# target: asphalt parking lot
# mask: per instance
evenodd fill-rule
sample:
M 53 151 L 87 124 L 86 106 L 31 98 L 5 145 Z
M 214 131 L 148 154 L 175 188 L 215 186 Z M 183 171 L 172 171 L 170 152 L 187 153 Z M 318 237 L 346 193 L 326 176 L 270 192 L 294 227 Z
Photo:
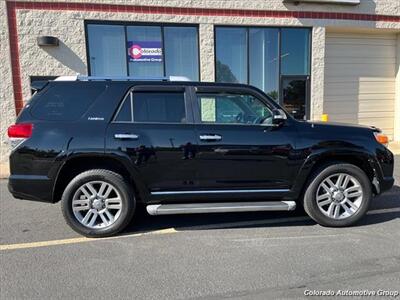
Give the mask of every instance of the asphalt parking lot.
M 399 291 L 400 282 L 400 156 L 396 157 L 396 186 L 389 192 L 375 198 L 369 213 L 357 226 L 341 229 L 325 228 L 315 224 L 299 209 L 291 213 L 257 213 L 167 216 L 152 217 L 141 214 L 121 236 L 104 239 L 86 239 L 73 232 L 64 222 L 59 205 L 16 200 L 8 193 L 5 180 L 0 181 L 1 196 L 0 222 L 0 299 L 99 299 L 112 298 L 135 299 L 216 299 L 223 298 L 246 299 L 302 299 L 306 290 L 340 290 Z

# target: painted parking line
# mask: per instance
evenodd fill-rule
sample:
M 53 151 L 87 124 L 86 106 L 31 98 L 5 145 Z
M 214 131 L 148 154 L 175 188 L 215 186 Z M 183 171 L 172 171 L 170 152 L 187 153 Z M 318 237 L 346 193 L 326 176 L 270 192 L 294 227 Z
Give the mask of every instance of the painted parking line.
M 299 217 L 292 217 L 264 220 L 260 220 L 236 222 L 219 223 L 213 224 L 190 226 L 181 227 L 178 231 L 174 228 L 170 228 L 147 232 L 129 234 L 103 238 L 90 238 L 82 237 L 67 239 L 54 240 L 35 242 L 0 245 L 0 251 L 34 248 L 52 246 L 74 244 L 88 242 L 102 241 L 106 240 L 145 236 L 146 235 L 169 234 L 185 231 L 185 229 L 192 230 L 215 229 L 222 229 L 263 225 L 309 221 L 312 220 L 307 216 L 303 216 Z M 380 214 L 400 212 L 400 207 L 396 208 L 390 208 L 373 210 L 366 213 L 368 215 L 376 215 Z
M 139 233 L 122 235 L 110 237 L 100 238 L 92 238 L 82 237 L 66 239 L 54 240 L 36 242 L 24 243 L 12 244 L 0 245 L 0 251 L 21 249 L 32 248 L 37 248 L 42 247 L 62 245 L 75 244 L 79 243 L 101 241 L 113 239 L 118 239 L 132 237 L 136 237 L 148 235 L 166 234 L 170 234 L 178 232 L 173 228 L 164 229 L 148 232 Z

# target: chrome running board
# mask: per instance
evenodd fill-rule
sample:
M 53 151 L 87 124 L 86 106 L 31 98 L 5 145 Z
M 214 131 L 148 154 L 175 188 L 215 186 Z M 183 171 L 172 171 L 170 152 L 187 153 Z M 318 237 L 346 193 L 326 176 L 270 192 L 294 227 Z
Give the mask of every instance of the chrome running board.
M 296 209 L 296 203 L 293 201 L 269 201 L 267 202 L 237 202 L 215 203 L 201 203 L 179 204 L 162 204 L 150 205 L 146 206 L 147 212 L 151 215 L 185 214 L 204 213 L 214 213 L 237 212 L 264 211 L 288 211 Z

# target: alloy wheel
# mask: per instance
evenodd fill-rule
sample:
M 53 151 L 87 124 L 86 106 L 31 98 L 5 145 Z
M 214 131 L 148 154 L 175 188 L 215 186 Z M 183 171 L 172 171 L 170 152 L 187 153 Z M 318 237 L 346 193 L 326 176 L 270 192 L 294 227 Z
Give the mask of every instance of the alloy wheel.
M 328 217 L 336 220 L 345 219 L 355 214 L 359 209 L 363 200 L 363 189 L 359 181 L 354 176 L 344 173 L 336 173 L 324 179 L 317 188 L 316 199 L 318 207 L 322 213 Z
M 109 227 L 116 222 L 120 215 L 122 210 L 122 203 L 121 196 L 117 189 L 110 183 L 103 181 L 92 181 L 84 184 L 78 188 L 73 197 L 72 206 L 73 213 L 75 217 L 83 226 L 94 229 L 106 228 Z

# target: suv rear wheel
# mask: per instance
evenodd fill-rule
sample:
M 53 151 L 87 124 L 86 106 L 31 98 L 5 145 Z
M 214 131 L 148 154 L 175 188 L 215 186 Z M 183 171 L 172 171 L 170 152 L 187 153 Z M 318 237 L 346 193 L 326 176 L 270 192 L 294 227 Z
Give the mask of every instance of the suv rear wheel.
M 305 210 L 310 217 L 323 226 L 340 227 L 352 225 L 358 221 L 368 210 L 372 194 L 370 181 L 364 172 L 356 166 L 350 164 L 340 163 L 326 166 L 318 171 L 310 181 L 308 186 L 304 195 L 304 206 Z
M 100 169 L 96 169 L 83 172 L 75 177 L 71 181 L 67 186 L 62 196 L 62 210 L 64 217 L 73 230 L 83 235 L 90 237 L 103 237 L 113 235 L 124 229 L 129 223 L 133 216 L 135 208 L 135 200 L 132 189 L 127 183 L 122 176 L 112 171 Z

